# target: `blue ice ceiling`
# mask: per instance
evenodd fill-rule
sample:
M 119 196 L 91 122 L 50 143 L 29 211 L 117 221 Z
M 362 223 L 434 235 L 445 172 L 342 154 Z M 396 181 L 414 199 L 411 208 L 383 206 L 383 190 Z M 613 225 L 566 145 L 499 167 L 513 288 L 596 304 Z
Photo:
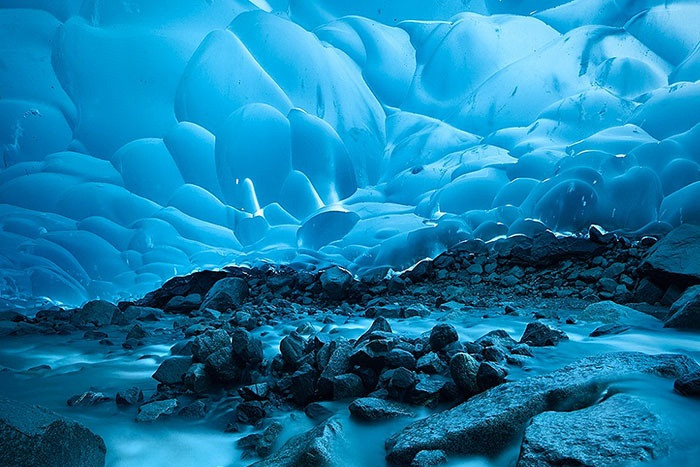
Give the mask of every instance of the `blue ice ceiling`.
M 3 297 L 47 296 L 70 303 L 142 293 L 174 275 L 198 269 L 255 260 L 316 265 L 333 262 L 362 273 L 383 265 L 401 268 L 467 238 L 535 233 L 546 228 L 561 232 L 580 232 L 592 224 L 629 231 L 666 228 L 684 222 L 700 223 L 700 3 L 696 1 L 531 0 L 372 0 L 0 0 L 0 287 Z

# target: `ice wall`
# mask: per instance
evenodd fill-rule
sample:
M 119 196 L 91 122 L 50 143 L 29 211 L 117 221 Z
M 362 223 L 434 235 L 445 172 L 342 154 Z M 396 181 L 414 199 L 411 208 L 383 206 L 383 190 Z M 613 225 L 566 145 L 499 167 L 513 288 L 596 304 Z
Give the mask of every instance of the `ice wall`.
M 174 275 L 201 268 L 258 260 L 314 266 L 332 262 L 362 273 L 386 265 L 400 269 L 469 237 L 487 239 L 543 231 L 580 232 L 591 224 L 632 232 L 664 230 L 683 222 L 700 223 L 700 3 L 692 0 L 439 0 L 249 0 L 141 0 L 0 0 L 0 289 L 3 297 L 47 296 L 70 303 L 142 293 Z

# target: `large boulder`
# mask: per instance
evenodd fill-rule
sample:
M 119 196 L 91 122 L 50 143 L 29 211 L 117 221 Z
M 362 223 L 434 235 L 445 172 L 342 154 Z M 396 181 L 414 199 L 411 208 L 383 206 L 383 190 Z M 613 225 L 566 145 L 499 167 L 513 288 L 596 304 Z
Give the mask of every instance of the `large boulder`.
M 547 465 L 625 465 L 654 460 L 667 451 L 666 436 L 660 418 L 649 410 L 646 404 L 637 397 L 625 394 L 617 394 L 606 400 L 587 408 L 570 412 L 546 412 L 536 416 L 526 430 L 522 445 L 517 467 L 537 467 Z
M 247 283 L 243 279 L 235 277 L 220 279 L 215 283 L 206 295 L 199 309 L 204 310 L 208 308 L 219 311 L 224 312 L 228 309 L 236 309 L 243 303 L 248 296 L 249 290 Z
M 346 442 L 342 430 L 342 426 L 337 419 L 331 419 L 304 433 L 291 438 L 275 453 L 269 457 L 251 465 L 258 467 L 270 466 L 279 467 L 295 467 L 299 466 L 318 467 L 346 465 L 344 456 L 340 453 L 345 447 Z
M 666 327 L 680 329 L 691 329 L 700 330 L 700 286 L 690 287 L 672 306 L 669 315 L 664 325 Z
M 567 411 L 585 408 L 595 403 L 611 383 L 643 374 L 652 374 L 667 377 L 679 377 L 700 368 L 696 362 L 686 356 L 673 354 L 650 355 L 632 352 L 604 354 L 588 357 L 549 374 L 504 384 L 478 395 L 451 409 L 428 417 L 410 425 L 387 440 L 386 447 L 388 461 L 407 466 L 420 450 L 442 450 L 446 452 L 487 456 L 497 454 L 513 442 L 531 418 L 546 411 Z
M 346 295 L 352 284 L 353 278 L 350 272 L 338 266 L 334 266 L 324 271 L 320 277 L 321 286 L 329 298 L 339 300 L 345 298 Z
M 647 314 L 638 311 L 632 308 L 618 304 L 612 301 L 601 301 L 587 306 L 578 316 L 582 320 L 594 322 L 600 322 L 608 324 L 647 324 L 658 323 L 657 319 Z
M 106 447 L 103 439 L 80 424 L 62 417 L 44 408 L 0 398 L 0 466 L 45 466 L 82 467 L 103 466 L 105 462 Z
M 110 325 L 115 315 L 119 313 L 118 307 L 111 303 L 103 300 L 94 300 L 87 303 L 73 314 L 71 321 L 75 326 L 84 326 L 91 325 L 99 327 Z
M 666 284 L 682 282 L 687 285 L 700 283 L 700 226 L 688 224 L 682 224 L 667 235 L 651 248 L 641 265 L 642 269 L 647 271 L 656 281 Z

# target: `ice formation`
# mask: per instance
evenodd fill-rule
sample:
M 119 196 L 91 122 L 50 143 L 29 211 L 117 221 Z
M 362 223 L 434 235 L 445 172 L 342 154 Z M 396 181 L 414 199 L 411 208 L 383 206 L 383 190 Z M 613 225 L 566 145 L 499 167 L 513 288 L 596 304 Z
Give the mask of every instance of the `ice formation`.
M 305 265 L 340 264 L 361 274 L 386 265 L 400 269 L 469 237 L 490 238 L 543 231 L 580 232 L 592 224 L 632 232 L 666 230 L 680 223 L 700 223 L 700 5 L 696 0 L 441 0 L 249 0 L 155 0 L 1 0 L 0 7 L 0 275 L 2 296 L 48 296 L 68 303 L 147 291 L 170 277 L 200 268 L 258 260 Z

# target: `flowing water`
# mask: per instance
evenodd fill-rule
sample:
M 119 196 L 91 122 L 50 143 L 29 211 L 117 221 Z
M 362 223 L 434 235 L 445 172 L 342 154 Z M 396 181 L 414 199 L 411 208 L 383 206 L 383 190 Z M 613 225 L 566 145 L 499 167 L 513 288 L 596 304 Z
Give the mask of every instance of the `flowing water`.
M 175 342 L 164 342 L 127 351 L 118 346 L 107 347 L 77 334 L 68 336 L 37 336 L 5 337 L 0 342 L 0 396 L 43 406 L 82 423 L 104 438 L 107 448 L 107 466 L 224 466 L 247 465 L 255 459 L 241 460 L 241 451 L 234 446 L 237 439 L 253 431 L 249 428 L 240 433 L 225 433 L 224 428 L 233 416 L 226 412 L 232 401 L 224 399 L 202 420 L 187 420 L 175 416 L 149 424 L 134 422 L 136 409 L 120 410 L 113 401 L 86 408 L 67 407 L 66 400 L 91 388 L 113 397 L 116 391 L 139 385 L 147 398 L 156 391 L 157 382 L 150 377 Z M 588 355 L 617 351 L 638 351 L 648 353 L 678 352 L 700 361 L 700 340 L 696 334 L 675 331 L 656 326 L 636 327 L 622 334 L 595 338 L 587 337 L 597 325 L 586 323 L 569 325 L 556 323 L 571 338 L 555 347 L 533 349 L 535 355 L 522 368 L 510 367 L 509 380 L 547 373 Z M 683 397 L 673 392 L 673 381 L 655 377 L 645 377 L 616 384 L 616 389 L 641 395 L 667 422 L 672 438 L 671 455 L 660 461 L 659 465 L 692 465 L 700 456 L 700 431 L 696 428 L 700 415 L 700 401 Z M 337 411 L 353 450 L 348 456 L 348 465 L 370 466 L 383 465 L 385 439 L 416 419 L 407 418 L 371 424 L 352 421 L 346 408 L 349 401 L 323 403 Z M 472 313 L 450 314 L 448 321 L 458 329 L 461 340 L 474 340 L 493 329 L 504 329 L 517 340 L 529 320 L 522 317 L 500 315 L 485 319 Z M 263 340 L 267 358 L 276 355 L 280 338 L 308 320 L 299 320 L 274 327 L 264 326 L 253 332 Z M 436 313 L 427 318 L 389 320 L 395 333 L 408 336 L 416 336 L 428 331 L 446 315 Z M 356 338 L 370 326 L 370 319 L 337 317 L 337 324 L 312 323 L 317 327 L 348 338 Z M 277 417 L 284 427 L 280 442 L 309 429 L 313 423 L 301 412 L 291 412 Z M 468 458 L 452 459 L 451 465 L 512 465 L 518 457 L 518 447 L 514 446 L 495 459 Z M 416 411 L 416 418 L 429 415 L 428 408 Z M 165 321 L 158 326 L 168 326 Z

